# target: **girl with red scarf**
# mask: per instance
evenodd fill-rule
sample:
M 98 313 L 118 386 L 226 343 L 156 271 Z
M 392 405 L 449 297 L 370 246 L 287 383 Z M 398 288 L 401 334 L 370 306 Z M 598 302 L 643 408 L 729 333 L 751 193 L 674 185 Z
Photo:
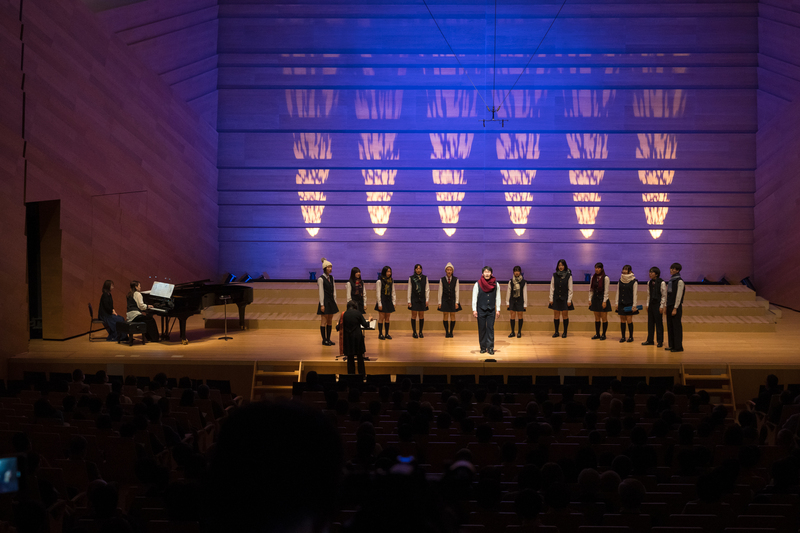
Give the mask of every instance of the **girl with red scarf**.
M 589 308 L 594 314 L 596 334 L 592 337 L 593 341 L 597 339 L 606 340 L 606 334 L 608 326 L 608 312 L 610 309 L 609 296 L 610 278 L 605 274 L 603 264 L 599 262 L 595 264 L 595 273 L 591 280 L 589 295 Z M 600 329 L 601 323 L 602 321 L 602 335 Z
M 495 319 L 499 316 L 502 303 L 501 293 L 491 267 L 485 266 L 482 271 L 482 276 L 474 286 L 472 298 L 473 316 L 478 319 L 480 349 L 480 353 L 494 354 L 494 329 Z

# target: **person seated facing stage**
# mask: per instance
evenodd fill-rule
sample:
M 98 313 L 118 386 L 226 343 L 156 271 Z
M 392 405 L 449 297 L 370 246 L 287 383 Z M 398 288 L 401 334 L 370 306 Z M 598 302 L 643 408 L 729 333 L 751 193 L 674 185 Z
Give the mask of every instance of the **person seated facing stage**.
M 351 300 L 347 304 L 347 309 L 342 316 L 342 321 L 335 326 L 337 330 L 344 329 L 342 338 L 343 350 L 343 355 L 347 357 L 347 370 L 348 374 L 356 374 L 356 369 L 355 364 L 356 358 L 358 363 L 358 374 L 365 375 L 364 356 L 366 350 L 362 328 L 367 329 L 371 329 L 368 323 L 361 314 L 358 303 Z
M 127 335 L 118 335 L 116 328 L 116 324 L 126 320 L 115 312 L 111 291 L 114 287 L 113 280 L 106 280 L 103 285 L 101 298 L 98 310 L 98 319 L 102 321 L 109 334 L 106 341 L 123 341 L 127 339 Z
M 159 341 L 159 333 L 155 319 L 151 316 L 145 313 L 148 309 L 152 309 L 153 305 L 146 305 L 141 294 L 141 285 L 138 281 L 134 280 L 130 282 L 130 291 L 127 296 L 127 312 L 126 316 L 127 322 L 144 322 L 147 328 L 146 337 L 149 342 L 155 342 Z

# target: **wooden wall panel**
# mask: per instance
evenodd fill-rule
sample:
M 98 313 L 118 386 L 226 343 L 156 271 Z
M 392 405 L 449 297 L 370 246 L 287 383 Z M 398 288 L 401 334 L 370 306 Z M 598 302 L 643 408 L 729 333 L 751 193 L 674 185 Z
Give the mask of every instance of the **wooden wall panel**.
M 181 100 L 188 103 L 211 127 L 216 127 L 218 7 L 216 0 L 146 0 L 138 3 L 99 12 L 97 16 L 107 28 L 125 42 L 151 70 L 159 74 Z
M 193 111 L 120 40 L 109 32 L 79 0 L 28 0 L 24 3 L 26 96 L 26 131 L 28 168 L 25 202 L 60 200 L 60 246 L 61 318 L 51 318 L 50 337 L 62 338 L 86 332 L 86 303 L 96 306 L 103 279 L 115 280 L 117 306 L 121 308 L 129 279 L 138 278 L 147 286 L 155 278 L 182 281 L 214 276 L 218 251 L 217 206 L 216 131 Z M 24 265 L 26 256 L 17 254 L 14 259 Z
M 23 169 L 22 110 L 22 74 L 20 66 L 21 51 L 19 11 L 19 0 L 0 0 L 0 91 L 0 182 L 4 190 L 0 197 L 0 227 L 3 233 L 2 253 L 0 257 L 0 289 L 8 298 L 7 305 L 0 306 L 0 324 L 2 324 L 3 340 L 0 344 L 0 379 L 7 377 L 7 359 L 12 355 L 25 351 L 29 334 L 28 323 L 25 218 Z
M 498 6 L 497 71 L 493 71 L 494 12 L 479 0 L 433 3 L 431 8 L 459 58 L 457 63 L 424 6 L 418 3 L 267 2 L 222 0 L 219 6 L 219 113 L 220 271 L 269 271 L 271 278 L 298 278 L 322 256 L 338 255 L 342 270 L 360 262 L 473 260 L 515 264 L 504 250 L 516 250 L 517 259 L 547 266 L 561 256 L 591 266 L 601 254 L 611 262 L 629 262 L 631 255 L 655 253 L 662 266 L 676 260 L 685 264 L 687 277 L 744 277 L 752 272 L 755 136 L 758 125 L 758 3 L 652 3 L 632 1 L 567 5 L 526 69 L 527 63 L 561 4 L 521 3 Z M 497 122 L 482 122 L 492 115 L 484 109 L 504 101 Z M 551 267 L 540 267 L 545 279 Z

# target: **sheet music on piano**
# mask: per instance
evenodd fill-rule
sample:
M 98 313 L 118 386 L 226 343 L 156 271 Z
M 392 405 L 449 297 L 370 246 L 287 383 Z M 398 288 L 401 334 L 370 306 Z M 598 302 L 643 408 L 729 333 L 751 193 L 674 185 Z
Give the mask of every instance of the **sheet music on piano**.
M 154 282 L 152 287 L 149 292 L 152 296 L 159 297 L 167 299 L 171 298 L 175 287 L 175 285 L 161 282 Z

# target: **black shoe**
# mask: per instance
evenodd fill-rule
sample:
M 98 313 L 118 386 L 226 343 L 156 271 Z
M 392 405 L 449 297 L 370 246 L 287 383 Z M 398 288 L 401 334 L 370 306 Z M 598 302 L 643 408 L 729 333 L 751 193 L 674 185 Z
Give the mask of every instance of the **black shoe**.
M 328 346 L 328 341 L 324 339 L 322 341 L 322 345 L 324 346 Z
M 512 331 L 508 336 L 510 338 L 512 338 L 516 336 L 516 333 Z
M 552 336 L 554 338 L 556 338 L 560 336 L 559 332 L 556 331 Z
M 680 349 L 671 349 L 671 352 L 675 353 L 676 352 L 682 352 L 685 350 L 682 348 L 678 348 Z
M 381 340 L 384 340 L 385 338 L 383 334 L 381 333 L 378 338 Z
M 642 346 L 654 345 L 654 342 L 650 341 L 646 341 L 640 344 L 644 345 Z
M 419 334 L 419 338 L 424 338 L 424 335 L 421 331 Z
M 490 348 L 487 350 L 489 355 L 494 355 L 494 351 L 493 348 Z
M 606 340 L 606 336 L 605 335 L 601 335 L 599 340 L 603 341 Z
M 336 344 L 332 341 L 328 340 L 327 343 L 328 341 L 328 346 L 333 346 Z
M 566 331 L 560 336 L 563 338 L 567 338 L 567 333 Z
M 595 340 L 599 339 L 602 337 L 598 334 L 595 335 L 590 339 Z
M 392 340 L 392 337 L 388 334 L 386 334 L 385 337 L 386 340 Z
M 672 348 L 671 347 L 667 347 L 666 349 L 665 347 L 665 351 L 672 351 Z
M 634 340 L 633 337 L 629 337 L 627 340 L 628 343 L 634 342 L 632 341 Z
M 516 338 L 520 338 L 522 337 L 522 333 L 520 332 L 518 332 L 516 336 L 518 337 Z
M 481 348 L 480 351 L 481 355 L 482 354 L 486 353 L 487 350 L 485 348 Z
M 625 343 L 626 342 L 626 338 L 624 337 L 622 337 L 619 342 L 621 343 Z
M 417 333 L 415 332 L 413 332 L 412 337 L 416 339 L 417 338 L 419 338 Z
M 657 348 L 659 348 L 663 347 L 663 343 L 661 342 L 660 342 L 657 344 Z

